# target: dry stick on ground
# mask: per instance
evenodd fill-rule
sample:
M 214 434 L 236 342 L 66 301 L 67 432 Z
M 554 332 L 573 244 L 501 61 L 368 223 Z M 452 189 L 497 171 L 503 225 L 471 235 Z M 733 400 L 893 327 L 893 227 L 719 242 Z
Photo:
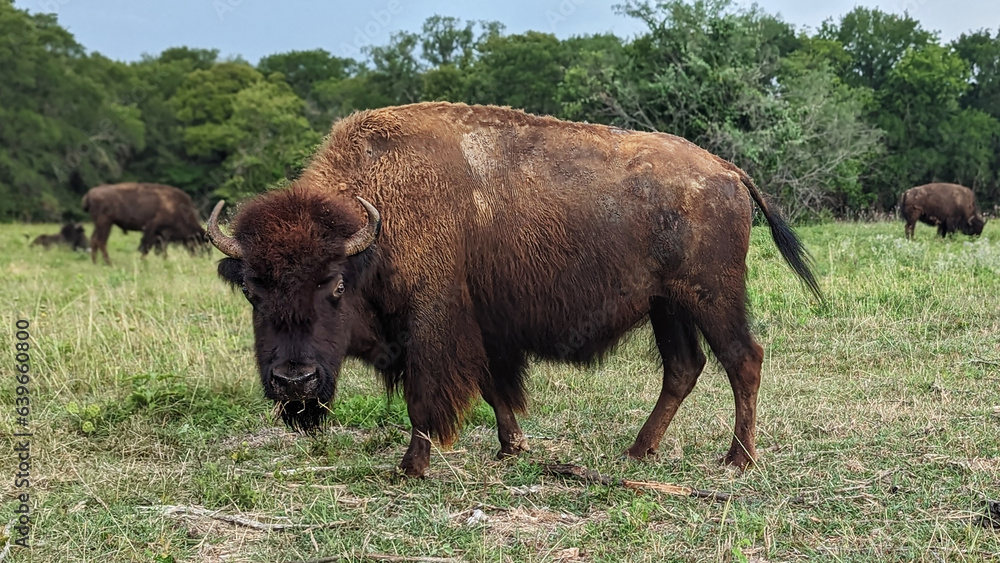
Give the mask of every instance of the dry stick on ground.
M 160 505 L 156 506 L 144 507 L 145 509 L 161 511 L 164 516 L 175 514 L 185 514 L 204 517 L 240 526 L 263 531 L 279 531 L 293 529 L 309 529 L 329 527 L 348 523 L 343 520 L 316 525 L 298 524 L 270 524 L 251 519 L 233 515 L 224 514 L 219 511 L 215 511 L 193 506 Z
M 554 475 L 572 476 L 585 481 L 595 482 L 607 486 L 619 486 L 635 490 L 654 490 L 673 495 L 710 499 L 722 502 L 727 502 L 732 498 L 732 494 L 716 491 L 697 489 L 690 487 L 666 483 L 634 481 L 609 477 L 588 468 L 572 464 L 540 464 L 545 472 Z
M 412 557 L 383 554 L 363 553 L 343 555 L 300 561 L 289 561 L 285 563 L 333 563 L 344 560 L 353 559 L 367 559 L 371 560 L 404 563 L 414 562 L 415 563 L 463 563 L 463 560 L 454 558 L 428 557 L 424 557 L 416 556 Z

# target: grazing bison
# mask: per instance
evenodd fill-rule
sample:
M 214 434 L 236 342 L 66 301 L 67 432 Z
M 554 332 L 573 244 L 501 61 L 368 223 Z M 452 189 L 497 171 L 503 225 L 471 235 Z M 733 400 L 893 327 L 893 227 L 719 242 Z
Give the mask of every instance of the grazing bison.
M 946 183 L 932 183 L 911 188 L 902 194 L 900 202 L 900 212 L 906 223 L 904 230 L 906 239 L 913 239 L 915 225 L 918 220 L 926 224 L 937 227 L 939 236 L 944 237 L 958 230 L 967 235 L 977 236 L 981 234 L 985 224 L 985 220 L 978 210 L 972 190 L 961 185 Z
M 528 446 L 514 414 L 526 407 L 524 376 L 529 357 L 588 364 L 606 354 L 625 333 L 649 317 L 663 362 L 663 386 L 657 403 L 627 455 L 640 459 L 654 452 L 682 400 L 691 392 L 706 360 L 698 340 L 702 335 L 726 370 L 735 396 L 735 435 L 724 461 L 743 468 L 755 459 L 755 419 L 763 351 L 750 335 L 745 310 L 745 264 L 754 201 L 760 207 L 781 254 L 818 297 L 819 290 L 800 242 L 741 169 L 678 137 L 540 117 L 507 108 L 426 103 L 358 112 L 338 122 L 303 174 L 287 189 L 265 193 L 243 205 L 232 221 L 232 235 L 225 235 L 217 225 L 223 202 L 217 203 L 207 227 L 214 245 L 229 257 L 219 262 L 219 276 L 242 291 L 252 305 L 256 355 L 263 388 L 289 426 L 307 431 L 318 426 L 329 408 L 344 356 L 357 357 L 375 366 L 390 391 L 402 387 L 413 434 L 400 466 L 408 475 L 421 476 L 429 465 L 430 436 L 451 444 L 463 414 L 478 393 L 495 409 L 501 456 L 517 454 Z
M 94 187 L 82 198 L 83 209 L 91 214 L 95 225 L 91 241 L 91 259 L 96 263 L 96 254 L 99 249 L 107 265 L 111 263 L 107 252 L 106 243 L 113 224 L 118 226 L 124 231 L 139 231 L 143 233 L 139 248 L 144 258 L 152 248 L 161 254 L 169 242 L 180 242 L 193 253 L 200 246 L 207 246 L 208 238 L 200 223 L 197 211 L 189 195 L 178 189 L 167 185 L 140 183 L 122 183 Z
M 73 250 L 82 250 L 87 248 L 87 240 L 85 234 L 84 227 L 78 223 L 64 223 L 59 233 L 50 235 L 40 235 L 33 240 L 31 246 L 39 245 L 47 249 L 53 245 L 67 245 Z

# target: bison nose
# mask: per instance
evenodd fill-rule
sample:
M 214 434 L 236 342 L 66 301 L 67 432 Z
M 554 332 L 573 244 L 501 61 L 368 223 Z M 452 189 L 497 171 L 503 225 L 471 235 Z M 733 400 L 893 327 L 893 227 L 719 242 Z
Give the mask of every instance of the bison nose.
M 272 378 L 277 382 L 284 385 L 290 385 L 301 386 L 316 378 L 318 367 L 314 364 L 302 364 L 289 362 L 273 368 L 272 373 Z

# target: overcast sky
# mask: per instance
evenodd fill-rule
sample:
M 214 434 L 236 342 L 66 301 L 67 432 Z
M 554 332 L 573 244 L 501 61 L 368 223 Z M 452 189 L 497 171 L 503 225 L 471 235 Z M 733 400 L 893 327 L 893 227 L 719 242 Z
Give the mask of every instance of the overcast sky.
M 340 56 L 358 56 L 357 47 L 364 44 L 385 44 L 394 30 L 418 31 L 423 21 L 434 13 L 470 20 L 498 20 L 512 33 L 533 30 L 555 33 L 559 37 L 608 31 L 625 38 L 643 30 L 634 20 L 616 15 L 613 7 L 622 0 L 492 0 L 488 2 L 446 2 L 442 0 L 366 0 L 344 1 L 270 0 L 17 0 L 14 5 L 35 12 L 53 12 L 85 48 L 98 51 L 111 58 L 129 61 L 138 59 L 143 53 L 156 54 L 171 46 L 218 48 L 223 56 L 240 55 L 254 64 L 264 55 L 280 52 L 321 48 Z M 946 42 L 966 31 L 988 28 L 995 32 L 1000 25 L 1000 0 L 827 0 L 820 2 L 805 0 L 761 0 L 757 3 L 766 11 L 796 25 L 815 28 L 828 17 L 837 19 L 859 4 L 897 13 L 907 11 L 927 29 L 938 31 Z

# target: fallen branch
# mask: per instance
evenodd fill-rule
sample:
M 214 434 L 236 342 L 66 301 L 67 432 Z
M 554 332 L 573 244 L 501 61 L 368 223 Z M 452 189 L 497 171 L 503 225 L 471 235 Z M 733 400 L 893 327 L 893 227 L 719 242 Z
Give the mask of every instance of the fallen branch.
M 618 486 L 635 490 L 653 490 L 673 495 L 709 499 L 721 502 L 726 502 L 733 498 L 731 494 L 717 491 L 697 489 L 685 486 L 658 482 L 633 481 L 624 479 L 619 479 L 603 475 L 596 471 L 575 464 L 542 464 L 541 466 L 546 473 L 554 475 L 572 476 L 585 481 L 599 483 L 608 487 Z
M 300 561 L 289 561 L 285 563 L 333 563 L 344 560 L 355 559 L 367 559 L 379 561 L 395 562 L 400 563 L 404 562 L 423 563 L 463 563 L 463 560 L 454 558 L 428 557 L 414 556 L 414 557 L 367 553 L 356 553 L 358 554 L 343 555 Z
M 547 473 L 555 475 L 566 475 L 576 477 L 582 480 L 590 482 L 595 482 L 607 486 L 622 485 L 621 480 L 614 479 L 610 477 L 602 475 L 598 472 L 585 467 L 572 464 L 542 464 L 542 467 Z
M 338 521 L 320 524 L 320 525 L 267 523 L 235 515 L 225 514 L 220 511 L 215 511 L 193 506 L 159 505 L 161 506 L 140 507 L 146 510 L 160 511 L 165 516 L 180 514 L 204 517 L 235 525 L 262 531 L 280 531 L 292 529 L 310 529 L 331 527 L 347 523 L 343 521 Z

